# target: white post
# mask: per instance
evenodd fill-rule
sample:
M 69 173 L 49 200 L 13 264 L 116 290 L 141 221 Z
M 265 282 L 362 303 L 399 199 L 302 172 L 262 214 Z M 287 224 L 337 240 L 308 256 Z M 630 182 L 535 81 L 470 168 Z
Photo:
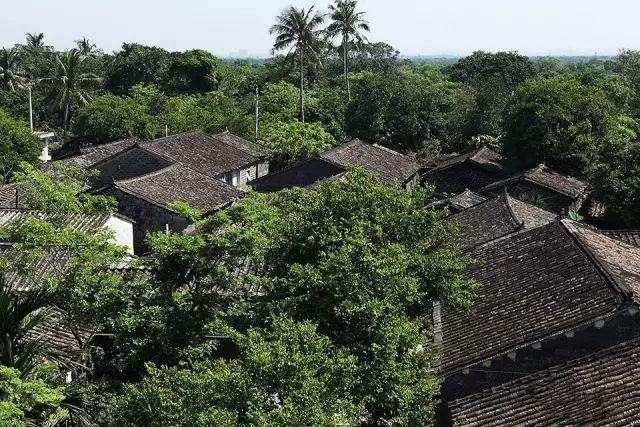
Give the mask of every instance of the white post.
M 257 85 L 256 84 L 255 92 L 256 96 L 255 103 L 255 139 L 257 143 L 259 136 L 259 90 Z
M 32 133 L 34 130 L 33 119 L 33 115 L 32 96 L 32 86 L 30 82 L 28 85 L 29 106 L 29 111 L 30 127 Z

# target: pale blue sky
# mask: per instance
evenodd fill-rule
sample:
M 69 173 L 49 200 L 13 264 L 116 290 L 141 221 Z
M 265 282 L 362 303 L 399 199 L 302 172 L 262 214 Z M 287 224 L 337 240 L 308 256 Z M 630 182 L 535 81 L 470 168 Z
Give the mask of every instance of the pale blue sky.
M 426 54 L 467 54 L 475 50 L 517 50 L 526 54 L 614 54 L 621 48 L 640 48 L 640 0 L 360 0 L 361 8 L 367 11 L 372 28 L 370 39 L 390 42 L 405 55 Z M 0 20 L 0 45 L 10 45 L 23 39 L 25 32 L 45 32 L 49 43 L 59 48 L 69 48 L 75 39 L 86 36 L 107 51 L 118 49 L 123 41 L 133 41 L 156 45 L 172 50 L 203 47 L 219 55 L 240 53 L 267 54 L 272 44 L 268 29 L 277 13 L 288 5 L 325 7 L 328 1 L 292 0 L 4 0 Z

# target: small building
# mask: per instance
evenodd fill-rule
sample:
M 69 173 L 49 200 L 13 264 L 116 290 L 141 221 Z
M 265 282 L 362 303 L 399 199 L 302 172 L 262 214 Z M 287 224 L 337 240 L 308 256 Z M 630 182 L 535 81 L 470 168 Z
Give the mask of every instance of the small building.
M 579 211 L 588 197 L 590 188 L 588 183 L 573 177 L 559 173 L 542 164 L 534 168 L 490 184 L 477 191 L 484 195 L 496 195 L 505 190 L 518 199 L 541 206 L 556 213 L 566 214 L 570 211 Z
M 88 170 L 94 170 L 99 173 L 98 186 L 108 185 L 113 182 L 142 176 L 165 168 L 170 165 L 179 163 L 202 174 L 242 189 L 247 188 L 247 183 L 268 173 L 268 161 L 265 154 L 248 141 L 227 132 L 211 135 L 196 131 L 173 135 L 148 141 L 142 141 L 136 138 L 123 140 L 88 148 L 81 148 L 79 154 L 62 160 L 62 162 L 79 166 Z
M 485 147 L 467 153 L 439 156 L 427 162 L 423 167 L 426 171 L 422 176 L 422 183 L 434 187 L 437 194 L 458 194 L 466 190 L 476 192 L 480 189 L 492 183 L 508 176 L 501 155 Z
M 319 181 L 336 177 L 346 172 L 349 168 L 357 166 L 362 168 L 367 172 L 378 175 L 386 184 L 401 186 L 408 189 L 415 185 L 418 180 L 419 165 L 414 158 L 375 144 L 368 144 L 356 139 L 328 150 L 322 153 L 317 157 L 297 163 L 283 170 L 266 176 L 253 182 L 251 186 L 257 191 L 269 192 L 294 187 L 307 187 Z
M 198 209 L 203 215 L 208 215 L 227 206 L 242 197 L 244 193 L 230 185 L 194 170 L 180 163 L 174 163 L 160 170 L 137 177 L 115 182 L 102 193 L 112 196 L 118 201 L 119 211 L 136 221 L 134 236 L 134 244 L 136 253 L 143 253 L 148 249 L 145 240 L 147 233 L 158 231 L 182 231 L 190 225 L 190 221 L 171 208 L 172 203 L 180 201 L 188 203 L 192 207 Z
M 42 152 L 39 158 L 42 162 L 47 162 L 51 161 L 52 157 L 51 157 L 49 149 L 50 149 L 50 145 L 55 136 L 55 133 L 51 132 L 38 131 L 33 134 L 38 137 L 42 142 Z

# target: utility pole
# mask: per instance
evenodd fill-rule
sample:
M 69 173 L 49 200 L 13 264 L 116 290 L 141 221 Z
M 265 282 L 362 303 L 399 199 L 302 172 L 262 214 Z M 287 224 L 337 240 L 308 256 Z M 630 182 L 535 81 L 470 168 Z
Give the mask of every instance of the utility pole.
M 257 143 L 259 136 L 259 89 L 257 85 L 256 84 L 255 91 L 255 139 Z
M 27 88 L 28 86 L 29 106 L 29 113 L 30 127 L 32 134 L 34 130 L 33 117 L 32 95 L 32 84 L 28 82 Z

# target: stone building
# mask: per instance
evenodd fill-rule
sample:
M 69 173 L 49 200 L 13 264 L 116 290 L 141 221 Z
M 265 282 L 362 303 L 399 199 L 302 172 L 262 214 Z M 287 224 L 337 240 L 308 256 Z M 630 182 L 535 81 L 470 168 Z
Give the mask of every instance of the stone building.
M 297 163 L 283 170 L 266 176 L 252 183 L 252 187 L 257 191 L 277 191 L 285 188 L 300 187 L 307 187 L 321 180 L 337 177 L 345 172 L 351 167 L 360 166 L 367 172 L 378 175 L 384 182 L 406 188 L 410 188 L 418 183 L 419 165 L 414 158 L 375 144 L 368 144 L 356 139 L 321 153 L 318 157 Z
M 117 181 L 103 192 L 112 196 L 118 201 L 118 210 L 136 221 L 134 240 L 136 253 L 146 252 L 145 236 L 150 232 L 171 230 L 172 231 L 183 231 L 191 222 L 172 209 L 172 203 L 180 201 L 188 203 L 192 207 L 198 209 L 203 215 L 208 215 L 231 204 L 242 196 L 243 192 L 233 187 L 194 170 L 180 163 L 175 163 L 157 171 L 138 177 Z

